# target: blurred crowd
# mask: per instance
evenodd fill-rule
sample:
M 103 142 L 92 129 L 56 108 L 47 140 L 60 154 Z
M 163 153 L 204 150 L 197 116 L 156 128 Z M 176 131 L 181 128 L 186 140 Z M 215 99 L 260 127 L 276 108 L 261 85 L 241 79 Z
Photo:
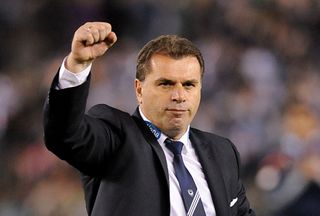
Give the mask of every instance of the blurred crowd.
M 106 103 L 132 113 L 137 105 L 133 89 L 136 56 L 142 45 L 159 34 L 178 34 L 188 38 L 198 45 L 204 56 L 206 65 L 201 106 L 193 126 L 228 137 L 235 143 L 241 155 L 243 168 L 242 173 L 251 204 L 258 216 L 317 216 L 320 211 L 320 26 L 320 2 L 316 0 L 196 0 L 159 1 L 153 0 L 73 0 L 69 1 L 57 0 L 2 0 L 0 10 L 0 165 L 0 215 L 11 216 L 57 216 L 86 215 L 81 184 L 78 172 L 48 152 L 43 144 L 42 108 L 52 79 L 70 48 L 73 33 L 77 27 L 87 21 L 97 20 L 110 22 L 118 36 L 118 42 L 105 56 L 96 61 L 93 67 L 94 73 L 87 107 L 100 103 Z

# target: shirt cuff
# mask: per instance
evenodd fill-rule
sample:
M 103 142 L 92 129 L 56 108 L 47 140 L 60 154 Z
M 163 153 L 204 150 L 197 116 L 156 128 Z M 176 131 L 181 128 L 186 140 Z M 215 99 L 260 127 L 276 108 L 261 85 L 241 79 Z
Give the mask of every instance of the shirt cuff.
M 56 89 L 62 89 L 74 87 L 78 86 L 84 83 L 89 75 L 91 70 L 92 64 L 91 64 L 86 68 L 82 71 L 78 73 L 73 73 L 67 69 L 66 70 L 65 65 L 66 57 L 63 61 L 61 66 L 59 70 L 59 82 L 57 87 L 56 85 Z

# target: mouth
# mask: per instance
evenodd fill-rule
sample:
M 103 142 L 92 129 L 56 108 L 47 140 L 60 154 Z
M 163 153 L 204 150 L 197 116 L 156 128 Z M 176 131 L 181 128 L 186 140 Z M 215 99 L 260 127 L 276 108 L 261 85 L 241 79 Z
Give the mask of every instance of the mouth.
M 179 115 L 183 114 L 189 111 L 187 109 L 173 108 L 168 108 L 167 111 L 168 112 Z

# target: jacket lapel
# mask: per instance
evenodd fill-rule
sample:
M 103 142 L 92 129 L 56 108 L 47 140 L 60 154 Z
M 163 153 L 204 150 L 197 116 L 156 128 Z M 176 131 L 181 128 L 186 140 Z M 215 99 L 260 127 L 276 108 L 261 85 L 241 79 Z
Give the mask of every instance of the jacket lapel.
M 146 141 L 149 143 L 152 148 L 152 149 L 159 160 L 161 165 L 162 171 L 164 172 L 166 179 L 167 186 L 169 187 L 169 175 L 168 173 L 166 159 L 163 151 L 160 145 L 154 135 L 150 130 L 149 128 L 143 120 L 139 112 L 138 107 L 132 116 L 135 121 L 142 132 L 143 136 L 144 136 Z
M 199 136 L 191 128 L 190 133 L 190 139 L 193 146 L 197 154 L 207 180 L 208 185 L 211 192 L 212 197 L 215 208 L 216 214 L 218 216 L 220 215 L 225 216 L 230 215 L 230 207 L 228 206 L 227 191 L 226 193 L 225 183 L 223 179 L 221 170 L 218 164 L 217 157 L 216 156 L 217 152 L 215 150 L 215 144 L 211 142 L 209 148 L 209 143 L 203 142 Z

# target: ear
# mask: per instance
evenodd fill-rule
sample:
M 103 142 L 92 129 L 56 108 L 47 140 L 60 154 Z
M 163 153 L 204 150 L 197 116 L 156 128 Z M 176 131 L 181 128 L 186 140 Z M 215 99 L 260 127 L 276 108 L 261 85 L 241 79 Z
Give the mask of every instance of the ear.
M 137 100 L 140 106 L 141 103 L 142 105 L 142 82 L 140 80 L 136 79 L 135 79 L 134 83 L 136 96 Z

